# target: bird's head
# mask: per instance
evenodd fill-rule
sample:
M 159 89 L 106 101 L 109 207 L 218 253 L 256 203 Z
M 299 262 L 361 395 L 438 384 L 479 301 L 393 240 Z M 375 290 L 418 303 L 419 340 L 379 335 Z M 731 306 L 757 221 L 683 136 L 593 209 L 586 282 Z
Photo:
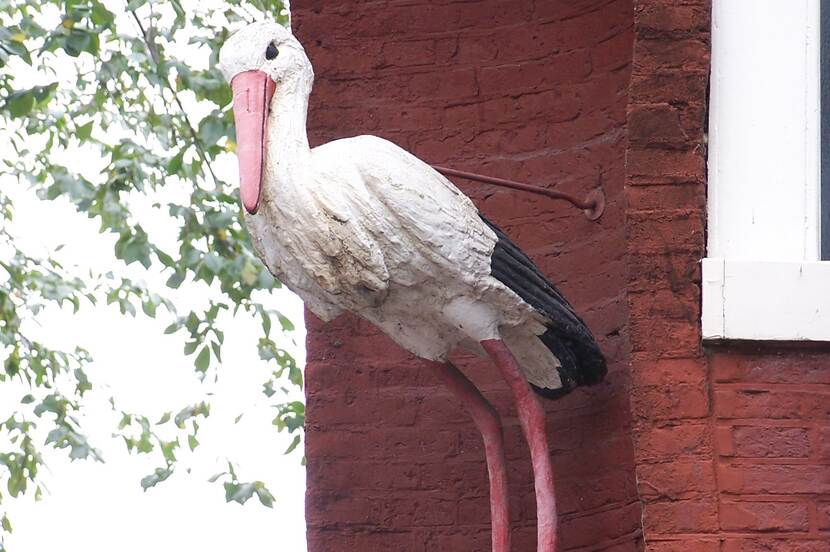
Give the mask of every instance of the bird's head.
M 237 136 L 237 154 L 239 159 L 241 192 L 243 204 L 247 211 L 252 214 L 257 212 L 262 193 L 268 115 L 276 90 L 281 95 L 308 94 L 313 78 L 313 70 L 303 48 L 289 30 L 279 24 L 271 22 L 259 22 L 247 26 L 232 35 L 222 47 L 219 57 L 219 68 L 230 83 L 233 93 L 233 105 Z

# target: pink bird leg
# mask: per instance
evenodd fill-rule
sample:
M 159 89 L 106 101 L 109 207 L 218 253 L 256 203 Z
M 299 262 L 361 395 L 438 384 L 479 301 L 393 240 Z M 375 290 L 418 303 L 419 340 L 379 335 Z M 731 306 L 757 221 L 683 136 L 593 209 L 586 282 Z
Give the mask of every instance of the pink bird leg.
M 546 432 L 546 418 L 544 410 L 529 384 L 516 359 L 501 339 L 493 339 L 480 342 L 487 353 L 498 367 L 512 392 L 521 426 L 529 446 L 534 474 L 534 481 L 537 509 L 537 552 L 555 552 L 557 547 L 558 521 L 553 474 Z
M 489 477 L 492 536 L 492 552 L 509 552 L 511 547 L 507 473 L 502 428 L 499 414 L 468 378 L 451 363 L 427 361 L 441 381 L 455 395 L 470 414 L 483 439 Z

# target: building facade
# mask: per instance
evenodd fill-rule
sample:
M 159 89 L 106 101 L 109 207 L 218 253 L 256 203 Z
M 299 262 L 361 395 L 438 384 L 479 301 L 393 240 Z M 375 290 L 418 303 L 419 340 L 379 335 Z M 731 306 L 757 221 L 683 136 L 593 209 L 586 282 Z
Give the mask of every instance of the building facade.
M 428 162 L 532 183 L 549 184 L 580 196 L 601 182 L 608 201 L 604 216 L 595 223 L 567 204 L 473 182 L 457 182 L 488 218 L 506 230 L 556 284 L 588 322 L 610 362 L 607 382 L 546 403 L 564 551 L 827 552 L 830 548 L 830 348 L 820 341 L 703 339 L 702 259 L 707 258 L 707 167 L 712 14 L 712 0 L 294 0 L 294 28 L 315 67 L 316 82 L 308 117 L 313 144 L 369 132 L 392 140 Z M 308 315 L 306 456 L 308 463 L 307 521 L 310 552 L 392 551 L 489 550 L 489 506 L 483 449 L 473 423 L 426 369 L 367 323 L 346 315 L 326 325 Z M 489 363 L 462 354 L 454 359 L 494 403 L 504 418 L 509 461 L 515 550 L 535 549 L 535 506 L 528 454 L 507 390 Z

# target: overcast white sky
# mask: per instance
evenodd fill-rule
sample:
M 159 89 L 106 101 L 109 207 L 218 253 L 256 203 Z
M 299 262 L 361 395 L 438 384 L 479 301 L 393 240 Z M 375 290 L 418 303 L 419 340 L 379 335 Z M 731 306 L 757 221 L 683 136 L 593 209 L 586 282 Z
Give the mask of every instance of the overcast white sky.
M 29 499 L 4 501 L 15 530 L 6 540 L 10 552 L 61 550 L 68 552 L 129 552 L 198 550 L 202 552 L 225 552 L 229 550 L 298 552 L 305 550 L 304 494 L 305 476 L 300 450 L 284 457 L 292 437 L 278 433 L 270 423 L 275 413 L 261 391 L 271 367 L 258 359 L 255 345 L 262 329 L 242 316 L 225 326 L 224 364 L 217 383 L 200 383 L 194 373 L 192 359 L 182 355 L 182 335 L 163 336 L 164 320 L 124 317 L 113 307 L 87 307 L 76 315 L 54 309 L 43 314 L 28 330 L 54 346 L 72 348 L 78 343 L 90 351 L 94 360 L 87 371 L 95 386 L 87 395 L 84 425 L 93 444 L 103 452 L 106 464 L 83 461 L 70 462 L 63 451 L 46 453 L 49 471 L 42 474 L 49 491 L 39 503 Z M 2 190 L 15 198 L 16 218 L 14 229 L 19 245 L 32 254 L 54 251 L 60 243 L 66 246 L 56 256 L 65 263 L 146 278 L 145 272 L 134 267 L 125 270 L 112 256 L 114 237 L 98 234 L 97 225 L 62 202 L 42 203 L 10 179 L 0 179 Z M 213 393 L 211 416 L 201 424 L 200 445 L 192 455 L 182 443 L 180 467 L 170 479 L 145 493 L 139 485 L 140 479 L 162 464 L 158 455 L 128 455 L 123 442 L 110 436 L 120 417 L 110 409 L 109 397 L 115 397 L 121 409 L 150 415 L 151 419 L 203 399 L 206 389 Z M 224 470 L 228 457 L 236 463 L 241 481 L 263 479 L 277 498 L 273 511 L 262 507 L 254 497 L 245 506 L 225 503 L 222 486 L 206 482 L 211 475 Z M 299 329 L 279 342 L 304 365 L 304 332 L 300 299 L 282 289 L 264 300 L 288 316 Z M 165 217 L 152 213 L 149 202 L 135 204 L 135 211 L 150 235 L 171 244 L 176 231 Z M 147 282 L 186 308 L 203 304 L 208 295 L 217 293 L 204 285 L 185 293 L 164 289 L 165 275 L 150 274 Z M 21 395 L 0 385 L 0 420 L 9 417 Z M 97 170 L 94 156 L 75 150 L 67 163 L 89 173 Z M 226 158 L 217 171 L 230 182 L 237 181 L 235 160 Z M 166 199 L 184 200 L 184 190 L 170 190 Z

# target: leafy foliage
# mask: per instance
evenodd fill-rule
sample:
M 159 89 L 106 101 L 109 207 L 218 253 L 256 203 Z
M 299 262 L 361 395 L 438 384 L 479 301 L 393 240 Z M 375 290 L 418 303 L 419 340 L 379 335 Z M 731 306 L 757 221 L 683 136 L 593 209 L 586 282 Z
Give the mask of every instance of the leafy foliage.
M 184 336 L 184 354 L 192 357 L 196 374 L 203 379 L 221 364 L 224 338 L 218 314 L 243 311 L 260 319 L 263 332 L 259 344 L 260 358 L 275 365 L 272 377 L 263 387 L 268 398 L 303 382 L 295 360 L 272 339 L 272 320 L 278 320 L 284 332 L 294 328 L 282 314 L 266 308 L 256 297 L 281 285 L 257 261 L 242 222 L 236 187 L 216 176 L 215 164 L 235 149 L 230 91 L 216 67 L 219 48 L 235 26 L 270 16 L 287 23 L 281 0 L 172 1 L 140 0 L 0 0 L 0 120 L 10 146 L 0 150 L 0 177 L 31 188 L 44 201 L 62 199 L 99 224 L 100 231 L 116 236 L 113 254 L 125 264 L 167 271 L 167 287 L 174 289 L 203 282 L 221 291 L 222 300 L 212 300 L 205 310 L 183 312 L 161 291 L 112 273 L 96 274 L 81 267 L 65 267 L 52 258 L 31 256 L 16 247 L 9 229 L 15 211 L 11 197 L 0 190 L 0 380 L 26 386 L 18 411 L 0 425 L 12 446 L 0 453 L 0 552 L 3 531 L 11 532 L 11 523 L 2 510 L 2 500 L 32 491 L 40 496 L 41 445 L 65 449 L 71 458 L 102 460 L 99 452 L 86 440 L 79 420 L 85 394 L 93 385 L 83 368 L 91 359 L 80 343 L 73 351 L 56 350 L 28 335 L 26 323 L 51 304 L 77 311 L 91 304 L 116 304 L 123 315 L 169 318 L 166 333 Z M 208 401 L 186 407 L 154 424 L 140 414 L 122 412 L 118 430 L 128 449 L 137 453 L 160 453 L 163 465 L 140 482 L 148 490 L 172 475 L 181 438 L 191 450 L 197 447 L 198 420 L 209 415 Z M 243 503 L 255 493 L 263 505 L 270 506 L 274 499 L 261 482 L 240 483 L 231 465 L 224 484 L 227 500 Z M 175 250 L 161 246 L 164 236 L 153 236 L 133 205 L 142 199 L 152 202 L 152 217 L 167 217 L 176 229 Z M 305 414 L 302 403 L 275 403 L 277 428 L 293 432 L 301 430 Z M 72 151 L 98 160 L 94 167 L 72 166 Z M 35 440 L 38 423 L 51 426 L 44 443 Z M 155 428 L 171 427 L 179 434 L 165 440 Z
M 232 501 L 244 505 L 255 493 L 261 504 L 269 508 L 273 506 L 274 500 L 273 496 L 262 481 L 256 481 L 248 483 L 241 483 L 238 478 L 234 466 L 228 462 L 228 471 L 218 473 L 210 478 L 210 482 L 215 482 L 221 479 L 228 479 L 223 484 L 225 491 L 226 501 L 231 502 Z

